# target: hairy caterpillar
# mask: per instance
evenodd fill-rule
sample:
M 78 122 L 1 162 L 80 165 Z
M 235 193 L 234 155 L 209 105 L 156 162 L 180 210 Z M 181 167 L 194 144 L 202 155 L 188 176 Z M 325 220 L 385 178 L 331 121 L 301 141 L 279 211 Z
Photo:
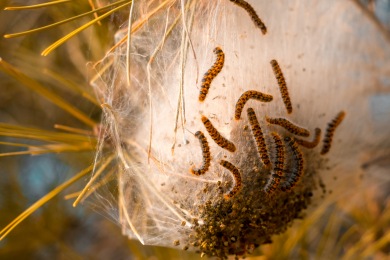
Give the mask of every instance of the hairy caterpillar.
M 204 116 L 202 116 L 201 119 L 206 129 L 211 137 L 220 147 L 225 149 L 231 152 L 234 152 L 236 149 L 235 145 L 230 141 L 223 137 L 212 124 L 208 118 Z
M 221 160 L 220 163 L 220 165 L 232 172 L 235 181 L 235 185 L 229 193 L 225 194 L 225 198 L 227 199 L 232 197 L 239 192 L 242 186 L 241 175 L 238 169 L 231 163 L 227 161 L 223 160 Z
M 310 134 L 310 132 L 306 129 L 300 127 L 294 124 L 288 120 L 284 118 L 270 118 L 266 116 L 266 120 L 268 123 L 278 125 L 284 128 L 291 133 L 296 135 L 301 136 L 308 137 Z
M 265 25 L 259 17 L 254 9 L 250 4 L 243 0 L 230 0 L 230 1 L 246 10 L 247 12 L 250 16 L 255 25 L 261 30 L 264 35 L 267 33 L 267 29 Z
M 246 103 L 249 99 L 253 99 L 264 102 L 269 102 L 273 100 L 273 96 L 271 95 L 265 94 L 261 92 L 253 90 L 250 90 L 243 93 L 238 100 L 235 107 L 235 119 L 238 120 L 241 118 L 241 114 L 244 107 Z
M 267 167 L 271 165 L 271 162 L 269 158 L 267 148 L 263 134 L 255 113 L 253 109 L 248 107 L 247 112 L 247 113 L 251 127 L 252 133 L 255 139 L 258 151 L 261 159 L 265 166 Z
M 319 128 L 315 128 L 315 130 L 314 137 L 312 141 L 308 141 L 296 138 L 295 139 L 296 143 L 304 147 L 309 148 L 311 149 L 316 147 L 319 143 L 321 138 L 321 129 Z
M 327 126 L 325 137 L 323 141 L 323 146 L 321 151 L 321 155 L 328 153 L 331 147 L 331 145 L 334 133 L 338 125 L 339 126 L 340 125 L 344 118 L 346 114 L 343 110 L 336 115 L 336 117 L 329 123 L 328 124 L 328 128 Z
M 277 188 L 280 182 L 280 180 L 283 175 L 284 170 L 285 152 L 284 146 L 281 138 L 277 133 L 273 132 L 271 134 L 274 140 L 275 146 L 275 161 L 273 169 L 273 173 L 268 181 L 267 185 L 265 186 L 264 191 L 268 194 L 274 192 Z
M 209 90 L 212 80 L 219 74 L 223 67 L 224 63 L 225 57 L 224 53 L 220 47 L 215 47 L 214 52 L 217 56 L 217 58 L 215 62 L 211 68 L 204 74 L 202 81 L 201 88 L 199 96 L 199 101 L 202 102 L 204 101 Z
M 294 138 L 289 137 L 285 137 L 285 139 L 284 139 L 286 143 L 290 148 L 292 150 L 293 160 L 295 164 L 294 166 L 287 176 L 285 182 L 282 183 L 281 188 L 282 191 L 288 191 L 292 189 L 296 184 L 299 180 L 303 172 L 304 162 L 303 155 L 294 139 Z
M 194 167 L 193 166 L 190 170 L 192 174 L 197 175 L 202 175 L 207 172 L 210 166 L 211 162 L 211 155 L 210 150 L 207 139 L 204 134 L 200 131 L 195 132 L 195 136 L 199 139 L 201 146 L 203 157 L 203 165 L 198 169 L 194 169 Z
M 285 79 L 283 74 L 277 61 L 275 60 L 271 60 L 271 64 L 276 78 L 279 86 L 282 97 L 284 103 L 288 113 L 292 113 L 292 106 L 288 91 Z

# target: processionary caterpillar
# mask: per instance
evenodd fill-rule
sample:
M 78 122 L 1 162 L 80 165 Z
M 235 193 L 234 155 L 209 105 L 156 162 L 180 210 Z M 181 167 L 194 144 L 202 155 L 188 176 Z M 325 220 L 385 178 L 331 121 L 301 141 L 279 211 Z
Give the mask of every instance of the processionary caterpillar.
M 277 61 L 275 60 L 271 60 L 271 64 L 276 78 L 279 86 L 282 97 L 284 103 L 288 113 L 292 113 L 292 106 L 288 91 L 285 79 L 283 74 Z
M 284 118 L 270 118 L 266 116 L 266 120 L 268 123 L 278 125 L 284 128 L 291 133 L 296 135 L 301 136 L 308 137 L 310 134 L 309 130 L 302 128 L 294 124 L 288 120 Z
M 271 162 L 269 158 L 267 148 L 263 134 L 262 130 L 258 121 L 255 113 L 253 109 L 248 107 L 247 112 L 247 113 L 251 127 L 252 133 L 255 139 L 258 151 L 261 159 L 265 166 L 267 167 L 271 165 Z
M 227 199 L 232 197 L 239 192 L 242 186 L 241 175 L 238 169 L 231 163 L 227 161 L 223 160 L 221 160 L 220 163 L 222 166 L 232 172 L 235 181 L 235 185 L 229 193 L 225 194 L 225 198 Z
M 212 124 L 208 118 L 204 116 L 202 116 L 201 119 L 206 129 L 211 137 L 220 147 L 225 149 L 231 152 L 234 152 L 236 149 L 235 145 L 231 142 L 222 136 Z
M 267 29 L 265 25 L 259 17 L 254 9 L 250 4 L 243 0 L 230 0 L 230 1 L 244 9 L 245 9 L 250 16 L 255 25 L 262 31 L 262 32 L 264 36 L 267 32 Z
M 273 169 L 273 173 L 267 184 L 264 189 L 267 194 L 274 192 L 277 188 L 280 182 L 280 180 L 283 175 L 284 171 L 285 151 L 283 143 L 281 138 L 277 133 L 273 132 L 271 134 L 274 140 L 276 150 L 275 151 L 275 161 Z
M 199 96 L 199 101 L 202 102 L 204 101 L 209 90 L 212 80 L 219 74 L 223 67 L 224 63 L 225 57 L 224 53 L 220 47 L 215 47 L 214 52 L 217 56 L 217 58 L 214 64 L 204 75 L 202 81 L 201 88 Z
M 201 146 L 203 157 L 203 165 L 198 169 L 194 169 L 194 167 L 193 166 L 190 170 L 192 174 L 197 175 L 202 175 L 207 172 L 210 166 L 211 162 L 211 156 L 210 149 L 208 144 L 207 139 L 204 134 L 200 131 L 195 132 L 195 136 L 199 139 Z
M 312 141 L 308 141 L 296 138 L 295 139 L 296 143 L 306 148 L 307 148 L 311 149 L 316 147 L 319 143 L 321 138 L 321 129 L 319 128 L 315 128 L 315 135 Z
M 291 148 L 293 156 L 293 160 L 295 164 L 292 170 L 287 177 L 287 178 L 284 183 L 283 182 L 280 189 L 283 191 L 288 191 L 292 189 L 296 184 L 299 180 L 303 172 L 304 162 L 303 155 L 294 139 L 294 138 L 289 137 L 285 137 L 285 141 L 287 145 Z
M 244 107 L 246 103 L 249 99 L 253 99 L 264 102 L 269 102 L 273 100 L 273 96 L 271 95 L 265 94 L 261 92 L 253 90 L 250 90 L 243 93 L 238 100 L 235 107 L 235 119 L 238 120 L 241 118 L 241 114 Z
M 325 137 L 323 141 L 323 146 L 321 151 L 321 155 L 328 153 L 331 147 L 331 145 L 334 133 L 337 127 L 340 125 L 344 118 L 346 114 L 344 111 L 342 111 L 337 114 L 337 116 L 329 123 L 328 124 L 328 128 L 327 126 Z

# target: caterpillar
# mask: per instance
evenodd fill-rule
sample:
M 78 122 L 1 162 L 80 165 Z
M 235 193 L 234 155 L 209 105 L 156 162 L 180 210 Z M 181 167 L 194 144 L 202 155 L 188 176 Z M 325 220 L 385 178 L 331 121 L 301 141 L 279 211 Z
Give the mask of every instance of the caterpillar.
M 310 134 L 310 132 L 306 129 L 300 127 L 292 123 L 288 120 L 284 118 L 270 118 L 266 116 L 266 120 L 268 123 L 278 125 L 284 128 L 291 133 L 299 136 L 308 137 Z
M 289 146 L 292 151 L 293 156 L 293 160 L 295 164 L 293 168 L 289 174 L 286 179 L 282 184 L 280 188 L 283 191 L 288 191 L 292 189 L 296 184 L 299 180 L 303 172 L 304 164 L 303 154 L 302 153 L 299 149 L 298 145 L 295 141 L 294 138 L 289 137 L 285 137 L 284 142 Z
M 296 138 L 295 139 L 296 143 L 302 146 L 310 149 L 314 148 L 319 144 L 321 137 L 321 129 L 319 128 L 315 128 L 315 135 L 312 141 L 308 141 Z
M 220 47 L 216 47 L 213 52 L 217 55 L 217 58 L 215 62 L 211 68 L 205 73 L 202 79 L 201 89 L 200 92 L 199 97 L 199 101 L 202 102 L 204 101 L 209 90 L 212 80 L 219 74 L 223 67 L 224 63 L 225 57 L 224 53 Z
M 193 166 L 190 170 L 190 171 L 192 174 L 197 175 L 197 176 L 202 175 L 207 172 L 210 166 L 211 162 L 211 155 L 210 150 L 207 139 L 204 134 L 200 131 L 196 131 L 195 135 L 199 140 L 201 146 L 203 157 L 203 163 L 201 167 L 202 168 L 196 169 L 195 170 Z
M 247 113 L 251 127 L 252 133 L 255 139 L 257 147 L 261 160 L 266 167 L 270 166 L 271 162 L 269 158 L 267 148 L 264 137 L 262 131 L 262 130 L 258 121 L 255 113 L 253 109 L 248 107 L 247 112 Z
M 283 143 L 281 138 L 277 133 L 273 132 L 271 134 L 274 140 L 276 150 L 275 157 L 274 171 L 278 176 L 282 177 L 284 169 L 285 153 L 285 151 Z
M 259 17 L 254 9 L 250 4 L 243 0 L 229 0 L 233 3 L 239 6 L 245 10 L 246 10 L 249 15 L 254 23 L 256 27 L 258 27 L 262 32 L 264 36 L 267 32 L 267 29 L 265 25 Z
M 278 175 L 274 173 L 275 174 L 272 174 L 267 183 L 265 187 L 264 188 L 265 193 L 270 194 L 271 194 L 276 190 L 279 185 L 281 177 Z
M 242 186 L 241 175 L 240 171 L 231 163 L 227 161 L 223 160 L 221 160 L 220 163 L 220 165 L 232 172 L 235 181 L 235 185 L 229 193 L 225 194 L 224 198 L 228 199 L 232 197 L 239 192 Z
M 225 149 L 231 152 L 235 152 L 236 148 L 234 144 L 222 136 L 212 124 L 208 118 L 202 115 L 201 119 L 206 129 L 211 137 L 220 147 Z
M 277 80 L 282 97 L 284 103 L 287 110 L 288 114 L 292 113 L 292 106 L 288 91 L 285 79 L 283 74 L 277 61 L 275 60 L 271 60 L 271 64 L 273 69 L 273 71 Z
M 249 99 L 253 99 L 264 102 L 269 102 L 273 100 L 273 96 L 272 95 L 264 94 L 264 93 L 253 90 L 250 90 L 243 93 L 238 100 L 235 107 L 235 119 L 238 120 L 241 118 L 241 114 L 244 107 L 246 103 Z
M 323 146 L 321 151 L 321 155 L 323 155 L 329 152 L 331 145 L 334 133 L 337 127 L 340 125 L 344 118 L 346 114 L 343 110 L 336 115 L 336 117 L 329 123 L 328 124 L 328 128 L 327 126 L 325 137 L 323 141 Z
M 274 192 L 277 188 L 280 182 L 280 180 L 283 175 L 284 170 L 285 152 L 284 146 L 281 138 L 277 133 L 273 132 L 271 134 L 274 140 L 276 150 L 275 151 L 275 163 L 273 169 L 274 173 L 271 176 L 271 177 L 265 187 L 264 190 L 267 194 Z

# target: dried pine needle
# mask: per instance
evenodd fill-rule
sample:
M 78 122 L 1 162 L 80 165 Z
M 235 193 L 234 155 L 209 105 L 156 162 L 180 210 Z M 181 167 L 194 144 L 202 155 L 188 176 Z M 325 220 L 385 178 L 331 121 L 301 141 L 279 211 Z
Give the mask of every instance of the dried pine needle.
M 80 194 L 74 202 L 72 207 L 76 207 L 79 203 L 84 197 L 85 194 L 89 191 L 91 186 L 113 160 L 114 159 L 114 155 L 109 155 L 105 160 L 105 161 L 94 174 L 93 176 L 83 189 Z
M 59 132 L 49 131 L 41 129 L 12 125 L 4 123 L 0 123 L 0 136 L 17 138 L 35 140 L 49 142 L 63 143 L 66 144 L 80 145 L 83 143 L 89 143 L 92 147 L 97 143 L 96 137 L 77 134 L 72 134 Z
M 81 129 L 67 126 L 58 124 L 55 124 L 53 128 L 63 130 L 68 132 L 73 133 L 84 135 L 91 136 L 93 135 L 93 132 L 91 131 Z
M 107 17 L 125 7 L 131 4 L 132 2 L 130 1 L 113 9 L 94 19 L 80 27 L 68 34 L 51 45 L 44 50 L 41 54 L 42 56 L 46 56 L 51 52 L 60 46 L 68 40 L 97 22 Z
M 19 10 L 36 9 L 50 6 L 65 3 L 73 1 L 71 0 L 55 0 L 57 1 L 52 1 L 40 4 L 24 6 L 20 6 L 8 7 L 4 8 L 4 10 Z
M 55 27 L 72 21 L 89 15 L 91 14 L 95 14 L 98 12 L 108 9 L 112 7 L 129 1 L 130 0 L 121 0 L 123 1 L 118 1 L 100 8 L 78 15 L 49 25 L 37 28 L 22 32 L 4 35 L 4 38 L 12 38 L 26 35 L 31 34 L 49 29 L 51 29 Z

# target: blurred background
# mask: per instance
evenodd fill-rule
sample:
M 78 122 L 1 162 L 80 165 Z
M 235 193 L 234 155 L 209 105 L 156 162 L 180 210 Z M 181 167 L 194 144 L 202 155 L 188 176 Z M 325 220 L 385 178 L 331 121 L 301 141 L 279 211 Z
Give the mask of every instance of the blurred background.
M 75 208 L 72 207 L 73 199 L 67 200 L 63 196 L 82 189 L 89 178 L 85 177 L 39 209 L 12 231 L 4 240 L 0 241 L 0 259 L 190 259 L 198 259 L 199 255 L 171 249 L 142 246 L 137 241 L 131 241 L 122 235 L 120 227 L 107 216 L 96 211 L 86 203 Z M 87 93 L 94 94 L 89 87 L 89 62 L 101 59 L 113 43 L 113 34 L 126 18 L 114 15 L 71 39 L 63 46 L 44 58 L 39 54 L 43 49 L 75 28 L 89 21 L 92 18 L 83 18 L 37 34 L 9 39 L 0 38 L 0 57 L 30 77 L 37 80 L 70 102 L 94 120 L 99 122 L 100 114 L 100 107 L 67 88 L 66 82 L 76 85 Z M 25 155 L 0 157 L 0 230 L 28 207 L 56 187 L 93 162 L 93 150 L 76 153 L 46 154 L 37 156 Z M 87 126 L 30 89 L 23 87 L 20 82 L 0 71 L 0 122 L 52 131 L 55 124 L 61 124 L 91 131 Z M 330 233 L 325 238 L 339 237 L 340 230 L 349 231 L 349 226 L 354 225 L 356 230 L 375 227 L 378 238 L 390 233 L 390 208 L 389 191 L 378 193 L 373 190 L 367 190 L 367 201 L 338 220 L 334 220 L 334 208 L 328 208 L 317 221 L 318 229 Z M 71 17 L 91 9 L 89 1 L 79 1 L 77 8 L 61 8 L 61 6 L 51 8 L 17 11 L 2 11 L 7 6 L 16 6 L 27 2 L 2 0 L 0 4 L 0 35 L 23 31 L 39 27 Z M 373 16 L 390 34 L 390 0 L 360 0 L 359 4 L 366 10 L 366 15 Z M 302 253 L 283 252 L 282 242 L 288 239 L 288 233 L 275 239 L 279 243 L 261 248 L 261 256 L 252 259 L 281 259 L 295 256 L 304 257 Z M 368 259 L 385 259 L 390 254 L 390 244 L 384 242 L 375 253 L 369 255 Z M 23 151 L 22 148 L 4 145 L 0 145 L 0 153 Z M 360 238 L 352 229 L 350 237 L 344 238 L 353 244 L 357 244 Z M 0 136 L 0 142 L 16 141 L 9 137 Z M 38 3 L 43 1 L 29 1 L 29 4 Z M 339 227 L 328 227 L 329 222 Z M 36 141 L 25 141 L 35 145 Z M 313 258 L 307 253 L 306 258 Z M 340 249 L 341 254 L 346 252 Z M 60 75 L 60 79 L 54 75 Z

